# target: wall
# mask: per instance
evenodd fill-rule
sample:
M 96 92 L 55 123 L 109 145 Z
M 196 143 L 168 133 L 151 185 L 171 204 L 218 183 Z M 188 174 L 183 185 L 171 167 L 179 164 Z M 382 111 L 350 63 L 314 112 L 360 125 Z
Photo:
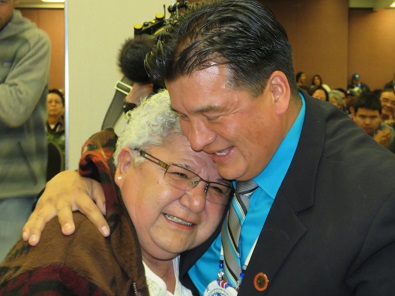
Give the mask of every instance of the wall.
M 359 72 L 361 76 L 361 80 L 366 82 L 372 90 L 383 87 L 385 83 L 390 81 L 394 78 L 395 70 L 395 9 L 389 10 L 380 10 L 376 12 L 370 10 L 354 9 L 349 12 L 350 25 L 349 29 L 348 54 L 349 55 L 348 66 L 349 78 L 353 72 Z
M 325 83 L 332 87 L 344 87 L 347 79 L 347 65 L 348 53 L 347 49 L 348 33 L 348 1 L 340 0 L 333 0 L 329 1 L 325 0 L 307 0 L 287 1 L 265 0 L 264 2 L 273 12 L 280 21 L 286 30 L 294 51 L 294 57 L 295 73 L 301 71 L 305 72 L 307 77 L 307 84 L 311 84 L 312 75 L 319 74 Z
M 65 73 L 65 58 L 64 35 L 64 9 L 19 9 L 23 16 L 34 22 L 39 27 L 47 33 L 51 41 L 52 47 L 50 73 L 49 88 L 55 88 L 64 89 Z
M 126 38 L 132 37 L 134 24 L 152 20 L 157 13 L 163 13 L 163 4 L 170 5 L 172 1 L 145 0 L 141 1 L 119 0 L 67 0 L 66 5 L 66 10 L 68 49 L 67 55 L 68 73 L 69 80 L 66 84 L 69 104 L 68 109 L 69 119 L 68 140 L 69 144 L 67 152 L 69 168 L 73 169 L 77 167 L 81 146 L 90 135 L 99 130 L 106 111 L 114 94 L 114 85 L 121 76 L 117 66 L 117 56 L 121 45 Z
M 293 1 L 287 0 L 260 0 L 270 8 L 283 25 L 287 32 L 294 51 L 295 72 L 304 71 L 307 75 L 307 80 L 310 84 L 313 74 L 320 74 L 325 82 L 332 88 L 341 87 L 346 88 L 351 76 L 355 72 L 359 72 L 362 79 L 373 89 L 382 88 L 384 84 L 392 79 L 395 71 L 395 61 L 394 57 L 395 47 L 395 9 L 374 11 L 370 9 L 348 9 L 348 1 L 342 0 L 297 0 Z

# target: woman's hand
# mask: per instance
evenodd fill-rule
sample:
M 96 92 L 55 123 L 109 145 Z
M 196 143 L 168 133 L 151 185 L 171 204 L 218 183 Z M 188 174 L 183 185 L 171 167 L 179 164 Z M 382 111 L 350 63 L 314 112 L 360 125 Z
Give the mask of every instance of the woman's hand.
M 72 212 L 77 210 L 84 214 L 96 225 L 103 236 L 108 236 L 110 232 L 109 227 L 103 216 L 106 212 L 105 205 L 105 197 L 101 185 L 93 179 L 82 177 L 75 171 L 64 171 L 58 174 L 47 183 L 46 187 L 37 204 L 35 209 L 30 216 L 22 231 L 22 236 L 23 240 L 28 241 L 30 245 L 34 246 L 38 244 L 40 240 L 41 234 L 46 224 L 54 217 L 58 215 L 59 224 L 61 225 L 62 233 L 66 235 L 72 234 L 75 230 Z

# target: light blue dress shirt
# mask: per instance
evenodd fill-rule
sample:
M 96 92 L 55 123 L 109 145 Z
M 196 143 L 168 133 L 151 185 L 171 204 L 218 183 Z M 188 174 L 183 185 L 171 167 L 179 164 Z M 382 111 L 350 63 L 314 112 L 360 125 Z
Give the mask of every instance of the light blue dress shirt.
M 240 247 L 241 260 L 240 265 L 243 266 L 256 240 L 259 236 L 278 191 L 291 163 L 298 144 L 305 116 L 305 101 L 303 95 L 299 93 L 302 103 L 302 108 L 295 122 L 282 142 L 271 160 L 263 171 L 253 179 L 259 186 L 251 196 L 249 208 L 244 223 L 242 227 Z M 218 277 L 221 244 L 221 235 L 219 235 L 210 247 L 195 264 L 189 271 L 189 275 L 202 296 L 208 284 Z

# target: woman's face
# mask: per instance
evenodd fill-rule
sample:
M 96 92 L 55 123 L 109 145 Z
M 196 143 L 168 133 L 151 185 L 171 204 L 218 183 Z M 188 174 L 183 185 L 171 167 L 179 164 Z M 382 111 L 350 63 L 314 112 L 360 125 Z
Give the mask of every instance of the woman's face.
M 225 206 L 218 205 L 206 200 L 205 183 L 200 181 L 197 186 L 186 192 L 169 185 L 164 179 L 165 170 L 158 165 L 147 160 L 139 164 L 133 164 L 133 156 L 128 148 L 124 148 L 118 158 L 118 165 L 115 180 L 120 189 L 125 205 L 137 232 L 142 250 L 143 258 L 166 260 L 172 259 L 182 252 L 198 246 L 210 237 L 220 222 L 224 212 Z M 211 158 L 203 152 L 194 152 L 185 137 L 180 135 L 169 136 L 167 143 L 150 148 L 146 152 L 168 164 L 176 164 L 194 172 L 206 180 L 215 182 L 219 181 L 231 185 L 220 177 Z
M 64 113 L 64 106 L 61 98 L 55 93 L 49 93 L 47 96 L 47 111 L 49 115 L 53 116 L 57 116 L 59 117 L 63 115 Z
M 312 95 L 312 97 L 313 97 L 320 100 L 326 101 L 326 96 L 325 92 L 321 89 L 317 89 L 317 91 L 316 89 Z
M 300 81 L 303 85 L 305 83 L 306 79 L 306 75 L 303 73 L 300 78 Z
M 317 76 L 315 76 L 313 80 L 314 85 L 319 86 L 317 85 L 321 85 L 321 79 Z
M 300 76 L 298 81 L 297 81 L 299 84 L 304 85 L 306 80 L 306 76 L 305 73 L 302 73 Z

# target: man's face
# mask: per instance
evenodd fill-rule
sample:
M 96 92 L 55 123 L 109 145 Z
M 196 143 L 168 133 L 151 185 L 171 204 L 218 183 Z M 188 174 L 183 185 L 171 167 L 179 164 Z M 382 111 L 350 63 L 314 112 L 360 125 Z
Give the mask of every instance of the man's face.
M 190 75 L 184 75 L 172 81 L 166 81 L 166 86 L 170 94 L 172 107 L 178 113 L 183 133 L 187 137 L 195 151 L 203 151 L 210 155 L 214 161 L 221 176 L 226 179 L 233 180 L 248 180 L 259 174 L 266 166 L 271 159 L 287 132 L 286 123 L 280 119 L 278 103 L 275 99 L 271 89 L 272 81 L 268 81 L 264 91 L 255 98 L 247 90 L 231 88 L 227 82 L 228 72 L 227 66 L 221 65 L 215 65 L 208 68 L 194 72 Z M 289 101 L 285 101 L 281 108 L 287 109 Z
M 13 12 L 16 2 L 15 0 L 0 0 L 0 31 L 7 25 L 11 18 L 13 14 Z
M 380 100 L 382 105 L 382 114 L 389 118 L 393 118 L 394 117 L 395 107 L 395 95 L 393 92 L 385 91 L 383 92 L 382 92 L 380 96 Z
M 355 114 L 353 118 L 354 122 L 359 126 L 368 134 L 372 136 L 379 126 L 381 119 L 380 114 L 378 110 L 374 110 L 362 108 L 359 108 Z

